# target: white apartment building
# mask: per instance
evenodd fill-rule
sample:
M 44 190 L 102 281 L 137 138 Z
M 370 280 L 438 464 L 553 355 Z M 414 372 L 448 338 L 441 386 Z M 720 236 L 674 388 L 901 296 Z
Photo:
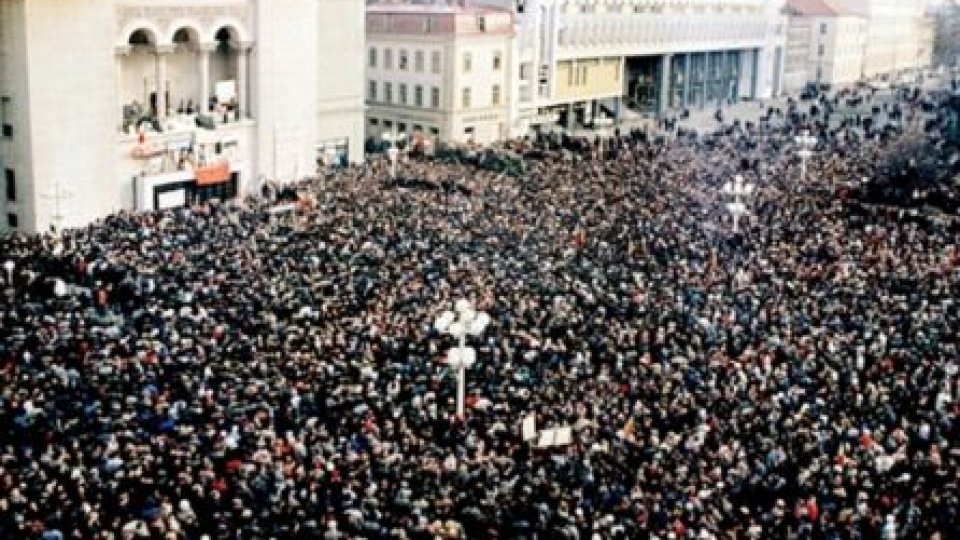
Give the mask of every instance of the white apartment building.
M 379 140 L 386 133 L 393 137 L 423 137 L 432 140 L 486 144 L 508 137 L 512 40 L 514 30 L 512 13 L 491 7 L 469 5 L 464 2 L 425 4 L 385 2 L 368 6 L 367 13 L 366 95 L 368 140 Z
M 364 0 L 0 0 L 0 97 L 3 129 L 0 138 L 0 164 L 5 176 L 0 230 L 40 231 L 52 226 L 79 226 L 118 210 L 152 210 L 216 197 L 221 199 L 257 189 L 265 179 L 285 181 L 313 174 L 319 160 L 358 161 L 363 159 L 363 84 Z
M 788 0 L 787 7 L 789 19 L 786 75 L 787 91 L 796 92 L 809 82 L 823 85 L 840 86 L 852 84 L 862 78 L 867 41 L 869 20 L 863 11 L 841 1 L 831 0 Z
M 783 0 L 475 0 L 481 3 L 510 8 L 518 14 L 514 82 L 518 97 L 513 103 L 511 130 L 515 135 L 526 133 L 531 127 L 550 125 L 557 122 L 571 128 L 579 124 L 591 124 L 603 117 L 618 120 L 627 108 L 638 114 L 667 114 L 670 109 L 717 107 L 733 100 L 768 97 L 782 93 L 786 20 L 782 12 Z

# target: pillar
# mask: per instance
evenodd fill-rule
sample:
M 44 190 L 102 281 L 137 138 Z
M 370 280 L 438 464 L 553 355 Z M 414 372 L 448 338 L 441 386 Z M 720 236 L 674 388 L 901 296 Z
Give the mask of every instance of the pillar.
M 701 87 L 702 85 L 702 92 L 699 107 L 703 110 L 706 106 L 708 97 L 708 90 L 710 83 L 710 79 L 711 75 L 710 71 L 711 63 L 711 55 L 709 52 L 705 52 L 704 54 L 703 73 Z
M 200 45 L 198 53 L 199 57 L 201 88 L 201 92 L 199 97 L 200 101 L 197 108 L 200 113 L 205 114 L 210 113 L 210 104 L 211 92 L 209 74 L 210 76 L 210 56 L 215 49 L 216 45 L 212 43 L 205 43 Z
M 568 103 L 567 108 L 566 129 L 571 132 L 574 128 L 575 123 L 574 118 L 575 120 L 574 103 Z
M 117 47 L 115 50 L 115 67 L 118 115 L 119 119 L 119 126 L 122 131 L 124 120 L 124 113 L 123 108 L 126 104 L 124 95 L 123 76 L 123 63 L 127 56 L 131 50 L 131 45 Z
M 621 117 L 622 96 L 616 96 L 613 101 L 613 119 L 615 125 L 619 125 Z
M 692 52 L 685 55 L 684 70 L 685 70 L 682 100 L 682 107 L 686 109 L 689 105 L 689 96 L 691 72 L 691 65 L 693 56 Z
M 238 103 L 240 111 L 240 118 L 246 118 L 249 114 L 248 106 L 249 102 L 248 87 L 248 56 L 252 47 L 250 43 L 242 42 L 238 51 L 238 81 L 237 85 L 238 99 Z
M 156 87 L 157 119 L 162 120 L 167 117 L 167 58 L 173 51 L 173 45 L 165 45 L 156 47 L 157 60 L 156 67 Z
M 670 79 L 670 66 L 672 54 L 665 54 L 661 56 L 659 79 L 659 88 L 657 104 L 657 112 L 659 116 L 663 116 L 668 108 L 669 101 Z
M 751 89 L 750 91 L 751 99 L 756 99 L 758 94 L 758 77 L 760 53 L 760 49 L 758 48 L 753 50 L 751 72 Z

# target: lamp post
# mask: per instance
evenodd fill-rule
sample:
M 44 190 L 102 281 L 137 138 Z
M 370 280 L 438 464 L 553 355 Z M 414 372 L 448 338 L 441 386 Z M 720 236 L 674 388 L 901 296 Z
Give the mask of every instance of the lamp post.
M 11 260 L 8 259 L 3 263 L 3 267 L 6 272 L 7 276 L 7 281 L 12 288 L 13 284 L 13 272 L 15 268 L 15 263 Z
M 805 181 L 807 169 L 807 161 L 813 154 L 813 149 L 817 143 L 817 138 L 811 135 L 809 130 L 804 129 L 799 136 L 795 137 L 795 141 L 800 147 L 798 154 L 801 159 L 801 182 Z
M 743 177 L 737 174 L 732 182 L 726 182 L 721 189 L 721 192 L 728 197 L 732 197 L 733 201 L 726 204 L 727 210 L 731 213 L 733 220 L 733 231 L 735 234 L 739 232 L 739 218 L 747 213 L 746 206 L 742 199 L 749 197 L 754 192 L 754 185 L 744 181 Z
M 457 371 L 457 398 L 456 405 L 458 417 L 462 418 L 464 414 L 465 382 L 465 375 L 466 369 L 473 365 L 476 359 L 476 350 L 466 345 L 467 335 L 480 336 L 490 321 L 490 317 L 487 313 L 476 311 L 468 300 L 461 299 L 454 302 L 454 311 L 445 311 L 434 321 L 434 327 L 438 332 L 449 335 L 457 339 L 458 345 L 449 351 L 446 362 L 453 369 Z
M 396 145 L 397 139 L 391 132 L 384 132 L 382 135 L 382 140 L 387 141 L 390 145 L 387 150 L 387 155 L 391 165 L 390 172 L 391 181 L 396 179 L 396 168 L 399 155 L 399 151 Z

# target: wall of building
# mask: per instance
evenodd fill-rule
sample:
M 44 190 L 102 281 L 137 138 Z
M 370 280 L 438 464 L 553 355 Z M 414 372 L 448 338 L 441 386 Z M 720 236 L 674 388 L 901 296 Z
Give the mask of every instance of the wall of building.
M 345 138 L 349 139 L 349 156 L 352 163 L 362 162 L 364 158 L 364 96 L 365 88 L 364 67 L 366 58 L 364 32 L 365 0 L 323 0 L 319 2 L 317 69 L 319 76 L 317 91 L 317 137 L 321 142 Z
M 313 174 L 316 168 L 317 123 L 310 120 L 319 118 L 318 99 L 313 93 L 318 87 L 319 48 L 315 46 L 319 38 L 319 2 L 305 2 L 301 0 L 258 0 L 256 4 L 255 29 L 256 45 L 253 56 L 256 115 L 260 135 L 256 152 L 257 176 L 271 179 L 286 180 Z
M 557 100 L 565 102 L 571 100 L 604 98 L 621 96 L 623 92 L 623 75 L 621 71 L 621 58 L 596 58 L 558 61 L 555 71 L 556 75 L 554 82 L 554 95 Z
M 8 99 L 2 121 L 11 125 L 13 129 L 12 137 L 5 137 L 0 133 L 0 200 L 0 233 L 10 230 L 8 215 L 13 214 L 18 223 L 17 230 L 33 230 L 35 203 L 37 194 L 30 180 L 32 176 L 30 135 L 29 80 L 21 75 L 26 72 L 27 49 L 26 32 L 26 0 L 0 0 L 0 96 Z M 6 199 L 5 176 L 7 168 L 14 172 L 16 199 L 11 201 Z
M 121 193 L 130 191 L 129 183 L 120 183 L 115 175 L 116 108 L 117 98 L 113 33 L 103 31 L 113 27 L 112 4 L 98 0 L 27 0 L 26 5 L 26 30 L 28 38 L 26 75 L 29 80 L 29 94 L 32 178 L 38 197 L 32 230 L 44 229 L 55 221 L 57 189 L 72 194 L 60 201 L 64 227 L 82 225 L 123 207 Z

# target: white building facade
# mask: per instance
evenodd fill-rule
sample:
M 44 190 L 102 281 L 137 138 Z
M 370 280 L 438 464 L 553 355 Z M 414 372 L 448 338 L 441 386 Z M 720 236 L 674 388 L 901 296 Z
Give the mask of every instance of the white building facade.
M 864 74 L 870 77 L 926 67 L 930 65 L 932 57 L 933 39 L 930 29 L 931 24 L 926 14 L 928 2 L 924 0 L 861 0 L 869 21 L 869 25 L 864 63 Z
M 641 114 L 665 115 L 671 110 L 720 106 L 733 100 L 767 97 L 781 93 L 786 32 L 782 0 L 477 0 L 482 3 L 511 8 L 518 14 L 518 28 L 515 49 L 515 85 L 517 89 L 512 124 L 514 134 L 523 134 L 531 127 L 559 122 L 569 128 L 594 123 L 601 118 L 619 119 L 626 108 Z
M 368 5 L 367 18 L 366 90 L 368 140 L 377 141 L 385 133 L 393 137 L 485 144 L 509 137 L 510 68 L 513 34 L 513 18 L 510 12 L 487 7 L 452 4 L 405 4 L 391 3 Z
M 786 89 L 790 92 L 796 92 L 809 83 L 832 86 L 851 85 L 862 78 L 868 36 L 869 20 L 862 11 L 837 2 L 830 3 L 823 0 L 789 0 L 787 5 L 788 17 L 788 36 Z
M 6 177 L 5 212 L 0 228 L 35 232 L 51 226 L 79 226 L 118 210 L 150 210 L 213 198 L 226 198 L 257 189 L 264 179 L 286 181 L 315 173 L 318 160 L 362 161 L 363 115 L 362 67 L 355 60 L 363 55 L 363 0 L 3 0 L 0 4 L 0 92 L 7 135 L 0 138 L 0 159 Z

